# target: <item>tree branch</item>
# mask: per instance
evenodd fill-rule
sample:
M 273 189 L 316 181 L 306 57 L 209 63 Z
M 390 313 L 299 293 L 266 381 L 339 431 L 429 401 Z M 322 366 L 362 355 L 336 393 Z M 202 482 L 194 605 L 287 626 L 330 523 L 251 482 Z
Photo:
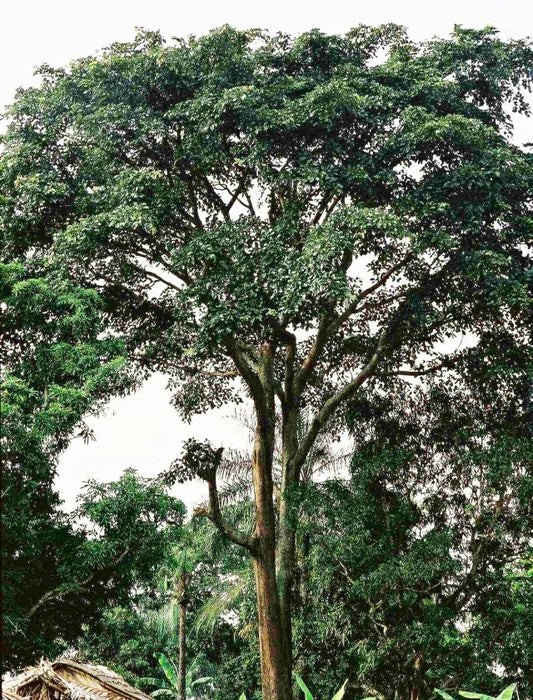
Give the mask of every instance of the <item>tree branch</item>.
M 386 271 L 376 282 L 360 292 L 357 297 L 346 309 L 332 324 L 334 328 L 334 332 L 355 312 L 360 302 L 365 298 L 384 285 L 392 275 L 400 269 L 413 257 L 413 253 L 409 253 L 401 259 L 401 260 Z
M 331 321 L 333 314 L 329 313 L 325 313 L 322 317 L 318 328 L 316 338 L 305 359 L 296 375 L 294 383 L 294 391 L 297 397 L 301 393 L 305 385 L 307 378 L 315 366 L 319 358 L 321 352 L 330 336 L 329 330 L 331 326 Z
M 317 333 L 315 342 L 309 351 L 297 374 L 295 391 L 298 393 L 302 391 L 308 376 L 316 364 L 324 347 L 329 339 L 337 332 L 344 322 L 348 320 L 352 314 L 354 314 L 362 300 L 384 285 L 391 276 L 408 262 L 412 257 L 412 253 L 408 253 L 401 260 L 386 271 L 375 283 L 363 290 L 345 310 L 342 314 L 335 316 L 332 314 L 324 314 L 321 320 Z
M 257 412 L 259 418 L 263 418 L 269 414 L 265 391 L 259 375 L 253 368 L 251 363 L 234 338 L 228 335 L 224 340 L 228 353 L 250 390 Z
M 224 518 L 221 511 L 215 472 L 207 481 L 209 492 L 209 508 L 199 507 L 195 509 L 194 515 L 208 518 L 219 530 L 224 535 L 232 542 L 246 549 L 251 552 L 255 552 L 255 540 L 249 535 L 247 535 L 232 527 Z
M 400 370 L 375 374 L 374 376 L 381 378 L 383 377 L 400 376 L 409 376 L 416 377 L 426 375 L 441 370 L 439 369 L 449 368 L 453 363 L 453 359 L 447 359 L 440 363 L 440 364 L 417 370 Z
M 59 586 L 44 594 L 30 609 L 26 615 L 29 620 L 42 606 L 53 600 L 59 600 L 67 595 L 83 588 L 87 585 L 100 573 L 108 569 L 113 569 L 121 563 L 130 551 L 129 546 L 113 561 L 95 570 L 86 578 L 79 582 L 74 583 L 69 588 L 65 589 Z
M 228 213 L 238 199 L 240 194 L 243 192 L 245 184 L 245 175 L 243 175 L 237 187 L 230 200 L 226 206 Z
M 386 347 L 387 327 L 381 332 L 375 352 L 365 366 L 353 380 L 327 399 L 318 413 L 313 420 L 307 433 L 301 441 L 293 461 L 295 467 L 302 466 L 320 430 L 327 422 L 339 405 L 344 401 L 352 396 L 357 390 L 373 373 L 378 362 Z
M 202 176 L 201 179 L 205 187 L 205 192 L 208 198 L 211 202 L 218 210 L 223 216 L 226 221 L 230 220 L 229 208 L 218 194 L 207 176 Z

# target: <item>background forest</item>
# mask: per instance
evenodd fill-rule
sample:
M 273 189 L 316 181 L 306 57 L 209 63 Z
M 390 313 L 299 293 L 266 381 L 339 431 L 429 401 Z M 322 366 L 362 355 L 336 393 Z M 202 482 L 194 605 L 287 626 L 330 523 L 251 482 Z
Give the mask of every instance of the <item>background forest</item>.
M 358 27 L 341 36 L 312 31 L 296 37 L 223 27 L 204 37 L 166 43 L 157 32 L 140 31 L 132 43 L 117 43 L 64 69 L 40 68 L 41 86 L 19 91 L 9 113 L 0 159 L 2 348 L 3 654 L 7 672 L 64 653 L 112 667 L 153 697 L 286 700 L 293 695 L 293 670 L 324 699 L 347 680 L 345 697 L 414 700 L 433 697 L 433 690 L 475 689 L 491 695 L 517 681 L 521 699 L 533 697 L 533 475 L 531 367 L 531 255 L 533 160 L 530 147 L 512 142 L 512 111 L 528 116 L 533 52 L 530 41 L 502 41 L 494 29 L 456 29 L 449 38 L 413 43 L 402 26 Z M 65 513 L 53 484 L 58 459 L 71 440 L 92 438 L 85 419 L 104 410 L 111 397 L 130 394 L 153 372 L 167 375 L 175 406 L 183 417 L 240 404 L 250 444 L 238 452 L 194 438 L 176 447 L 176 460 L 151 479 L 127 468 L 117 482 L 87 481 L 74 512 Z M 209 496 L 188 515 L 178 485 L 193 478 L 206 482 Z

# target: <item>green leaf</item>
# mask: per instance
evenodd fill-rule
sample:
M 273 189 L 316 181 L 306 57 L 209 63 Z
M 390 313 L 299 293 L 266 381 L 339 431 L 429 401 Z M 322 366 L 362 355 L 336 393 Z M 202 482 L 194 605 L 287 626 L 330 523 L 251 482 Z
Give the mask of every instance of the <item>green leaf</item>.
M 190 686 L 192 688 L 198 685 L 205 684 L 211 682 L 213 679 L 213 677 L 201 677 L 191 682 Z
M 155 652 L 153 656 L 157 659 L 167 678 L 172 684 L 176 689 L 178 686 L 178 677 L 176 672 L 171 661 L 162 653 Z
M 151 697 L 156 698 L 162 696 L 169 696 L 174 697 L 175 693 L 171 690 L 167 688 L 162 688 L 164 689 L 159 689 L 154 691 L 151 693 Z
M 517 684 L 513 683 L 505 689 L 497 696 L 496 700 L 511 700 L 512 697 L 517 686 Z
M 239 698 L 239 700 L 247 700 L 247 699 L 244 693 L 243 692 Z
M 298 685 L 304 694 L 305 698 L 305 700 L 314 700 L 314 699 L 310 691 L 302 679 L 297 673 L 293 672 L 293 674 L 296 680 Z
M 162 682 L 160 678 L 148 677 L 142 677 L 138 679 L 138 682 L 145 685 L 154 685 L 161 686 Z
M 445 691 L 435 688 L 434 687 L 434 692 L 438 695 L 439 695 L 446 700 L 454 700 L 454 698 Z
M 346 686 L 348 682 L 348 679 L 346 679 L 342 686 L 336 693 L 333 697 L 332 700 L 340 700 L 344 697 L 345 691 Z
M 485 694 L 473 692 L 465 691 L 459 691 L 459 695 L 463 696 L 461 697 L 471 698 L 479 700 L 494 700 L 496 699 L 491 696 L 489 696 Z

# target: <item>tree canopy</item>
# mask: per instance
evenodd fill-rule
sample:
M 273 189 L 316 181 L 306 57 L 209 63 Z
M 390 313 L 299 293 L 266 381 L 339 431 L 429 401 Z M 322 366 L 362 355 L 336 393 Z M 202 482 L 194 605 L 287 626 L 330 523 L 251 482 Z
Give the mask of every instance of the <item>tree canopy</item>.
M 169 373 L 181 387 L 175 398 L 186 414 L 229 399 L 237 356 L 248 383 L 253 381 L 253 348 L 274 338 L 284 347 L 296 331 L 318 331 L 318 347 L 306 334 L 298 344 L 294 367 L 314 348 L 296 384 L 311 384 L 317 405 L 344 384 L 349 385 L 360 362 L 364 368 L 379 348 L 381 370 L 408 365 L 448 335 L 473 332 L 488 342 L 496 327 L 505 337 L 525 315 L 527 255 L 522 246 L 530 235 L 531 155 L 509 141 L 510 118 L 504 108 L 511 99 L 517 111 L 528 111 L 519 89 L 529 87 L 532 51 L 526 42 L 502 42 L 492 29 L 476 31 L 457 28 L 452 38 L 416 45 L 396 25 L 375 28 L 359 27 L 342 37 L 311 32 L 296 38 L 223 28 L 201 38 L 166 45 L 157 33 L 142 32 L 132 44 L 115 44 L 98 56 L 75 61 L 67 70 L 42 67 L 43 86 L 19 92 L 11 111 L 2 160 L 4 251 L 10 257 L 53 255 L 68 277 L 97 290 L 106 302 L 106 311 L 141 365 Z M 336 382 L 322 381 L 324 372 L 334 362 Z M 284 363 L 275 361 L 276 376 Z
M 122 605 L 131 610 L 136 597 L 148 596 L 161 563 L 180 538 L 185 512 L 183 503 L 167 494 L 163 485 L 153 480 L 143 479 L 129 469 L 117 482 L 106 484 L 88 483 L 80 498 L 79 508 L 72 514 L 65 513 L 59 506 L 57 496 L 46 481 L 38 485 L 47 497 L 33 498 L 30 503 L 31 509 L 18 512 L 9 498 L 10 514 L 15 524 L 6 521 L 2 544 L 3 572 L 3 618 L 4 670 L 16 669 L 45 655 L 52 658 L 78 641 L 86 625 L 97 625 L 110 607 Z M 26 501 L 19 501 L 18 508 L 26 505 Z M 13 485 L 7 481 L 6 490 Z

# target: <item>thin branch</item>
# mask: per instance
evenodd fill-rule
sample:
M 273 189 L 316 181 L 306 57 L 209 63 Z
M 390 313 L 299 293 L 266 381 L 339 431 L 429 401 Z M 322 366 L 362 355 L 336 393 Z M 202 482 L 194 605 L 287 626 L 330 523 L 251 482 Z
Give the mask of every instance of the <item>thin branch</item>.
M 227 221 L 231 220 L 230 219 L 229 211 L 228 207 L 218 193 L 217 193 L 212 184 L 207 176 L 202 176 L 201 180 L 205 186 L 205 192 L 208 198 L 214 205 Z
M 448 359 L 439 364 L 431 366 L 423 369 L 413 370 L 400 370 L 376 374 L 373 376 L 381 378 L 383 377 L 400 376 L 409 376 L 416 377 L 426 375 L 431 373 L 436 372 L 442 369 L 450 367 L 452 363 L 452 359 Z
M 326 343 L 352 315 L 360 308 L 359 305 L 362 300 L 384 285 L 391 276 L 409 261 L 412 257 L 412 253 L 408 253 L 401 260 L 386 271 L 375 283 L 363 290 L 345 310 L 339 317 L 332 314 L 325 314 L 322 318 L 317 333 L 315 342 L 310 349 L 308 354 L 301 366 L 296 378 L 296 393 L 301 392 L 310 373 L 315 366 Z
M 237 200 L 238 201 L 239 196 L 243 191 L 245 184 L 245 177 L 244 174 L 230 200 L 226 206 L 228 213 L 231 209 Z
M 252 216 L 256 218 L 257 216 L 253 203 L 247 190 L 244 191 L 244 196 L 247 202 L 247 206 Z
M 322 223 L 325 223 L 329 218 L 335 209 L 338 204 L 344 199 L 345 194 L 340 194 L 335 197 L 325 211 Z
M 326 209 L 328 205 L 331 200 L 331 193 L 328 191 L 323 197 L 321 201 L 318 206 L 310 225 L 313 226 L 317 225 L 319 222 L 322 214 Z
M 176 363 L 172 363 L 168 362 L 166 366 L 193 376 L 199 374 L 206 377 L 228 379 L 240 377 L 242 375 L 236 370 L 214 370 L 210 371 L 192 367 Z
M 206 376 L 210 377 L 227 378 L 236 378 L 240 376 L 240 373 L 237 371 L 210 371 L 198 369 L 194 372 Z
M 196 195 L 194 191 L 194 186 L 187 174 L 182 173 L 183 176 L 187 183 L 188 192 L 190 200 L 190 205 L 192 209 L 192 215 L 194 223 L 202 230 L 206 230 L 199 214 L 199 213 Z
M 183 289 L 179 287 L 175 284 L 159 275 L 158 273 L 152 270 L 149 270 L 140 266 L 130 262 L 130 263 L 136 270 L 145 275 L 151 278 L 164 284 L 168 287 L 175 289 L 176 291 L 183 292 Z
M 315 366 L 319 358 L 321 352 L 330 336 L 331 320 L 333 317 L 333 313 L 324 313 L 319 324 L 315 341 L 307 355 L 295 377 L 295 386 L 294 391 L 297 397 L 301 393 L 305 385 L 305 381 Z
M 357 307 L 357 313 L 359 314 L 363 311 L 370 310 L 374 311 L 385 305 L 390 304 L 395 301 L 397 301 L 405 297 L 407 291 L 403 290 L 402 291 L 387 297 L 386 297 L 372 301 L 371 300 L 366 302 L 362 305 Z
M 374 283 L 360 292 L 354 300 L 337 319 L 334 320 L 332 324 L 332 329 L 334 333 L 357 309 L 361 301 L 368 296 L 381 287 L 385 285 L 389 278 L 406 264 L 413 257 L 413 253 L 409 253 L 397 263 L 390 268 Z

